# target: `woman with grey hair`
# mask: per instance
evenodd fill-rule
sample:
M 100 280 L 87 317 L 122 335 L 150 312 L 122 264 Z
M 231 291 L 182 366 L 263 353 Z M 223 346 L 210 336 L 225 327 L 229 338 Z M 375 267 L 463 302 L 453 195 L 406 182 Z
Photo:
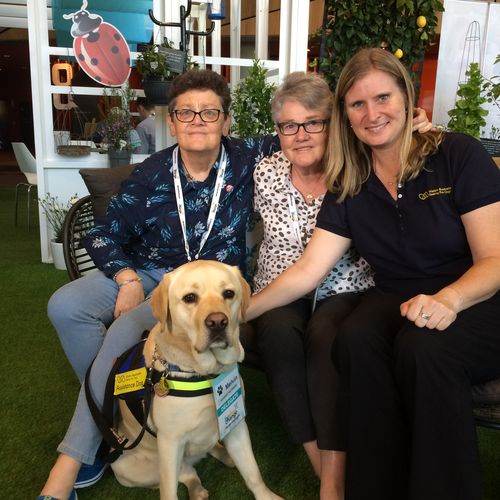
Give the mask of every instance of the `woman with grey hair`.
M 337 327 L 358 303 L 363 292 L 373 285 L 371 270 L 365 260 L 359 257 L 354 248 L 350 248 L 322 281 L 315 291 L 301 296 L 291 303 L 266 312 L 254 321 L 265 369 L 279 410 L 291 440 L 295 443 L 302 444 L 321 483 L 321 499 L 343 499 L 345 451 L 347 445 L 344 434 L 335 432 L 336 421 L 334 417 L 337 379 L 330 354 Z M 328 142 L 328 129 L 332 108 L 332 95 L 326 81 L 317 74 L 296 72 L 287 76 L 273 97 L 272 112 L 282 150 L 261 161 L 254 173 L 255 190 L 254 207 L 261 215 L 264 225 L 264 237 L 260 247 L 253 289 L 258 292 L 300 258 L 311 237 L 319 211 L 327 189 L 324 158 Z M 430 124 L 425 120 L 425 128 Z

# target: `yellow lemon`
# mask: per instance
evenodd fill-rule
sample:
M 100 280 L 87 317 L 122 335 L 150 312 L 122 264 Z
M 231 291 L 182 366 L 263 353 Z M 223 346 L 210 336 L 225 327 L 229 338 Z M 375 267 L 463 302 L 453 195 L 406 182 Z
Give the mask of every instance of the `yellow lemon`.
M 417 17 L 416 22 L 417 26 L 420 28 L 421 28 L 425 27 L 427 23 L 426 18 L 427 17 L 420 15 L 422 16 Z
M 403 56 L 403 52 L 402 50 L 398 48 L 394 53 L 395 56 L 399 59 L 401 59 Z

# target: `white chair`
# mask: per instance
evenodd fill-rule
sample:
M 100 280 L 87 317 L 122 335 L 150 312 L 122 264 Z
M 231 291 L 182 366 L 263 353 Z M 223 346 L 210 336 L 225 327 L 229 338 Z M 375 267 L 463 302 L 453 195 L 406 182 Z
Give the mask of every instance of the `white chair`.
M 37 178 L 36 161 L 35 159 L 25 144 L 20 142 L 13 142 L 12 145 L 17 163 L 20 169 L 26 177 L 27 182 L 21 182 L 16 185 L 15 196 L 15 207 L 14 222 L 17 227 L 18 201 L 18 192 L 20 187 L 23 186 L 27 188 L 28 230 L 30 230 L 30 212 L 31 190 L 33 187 L 37 188 Z

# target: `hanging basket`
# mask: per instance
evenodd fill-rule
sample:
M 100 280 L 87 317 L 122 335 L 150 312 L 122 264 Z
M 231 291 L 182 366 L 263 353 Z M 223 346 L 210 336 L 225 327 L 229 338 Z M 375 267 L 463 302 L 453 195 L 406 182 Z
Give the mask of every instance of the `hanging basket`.
M 147 80 L 142 82 L 145 95 L 149 103 L 153 105 L 168 105 L 167 96 L 168 92 L 171 82 L 170 80 Z
M 111 167 L 116 167 L 121 166 L 130 165 L 132 152 L 129 150 L 124 149 L 120 150 L 112 149 L 108 149 L 108 153 L 109 165 Z

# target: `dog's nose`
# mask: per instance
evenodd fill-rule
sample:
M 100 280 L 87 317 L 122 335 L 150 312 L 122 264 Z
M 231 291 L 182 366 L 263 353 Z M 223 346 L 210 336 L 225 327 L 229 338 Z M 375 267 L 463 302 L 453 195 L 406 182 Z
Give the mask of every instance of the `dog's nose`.
M 222 313 L 212 313 L 205 318 L 205 324 L 208 329 L 213 332 L 221 332 L 227 327 L 228 323 L 228 319 L 226 315 Z

